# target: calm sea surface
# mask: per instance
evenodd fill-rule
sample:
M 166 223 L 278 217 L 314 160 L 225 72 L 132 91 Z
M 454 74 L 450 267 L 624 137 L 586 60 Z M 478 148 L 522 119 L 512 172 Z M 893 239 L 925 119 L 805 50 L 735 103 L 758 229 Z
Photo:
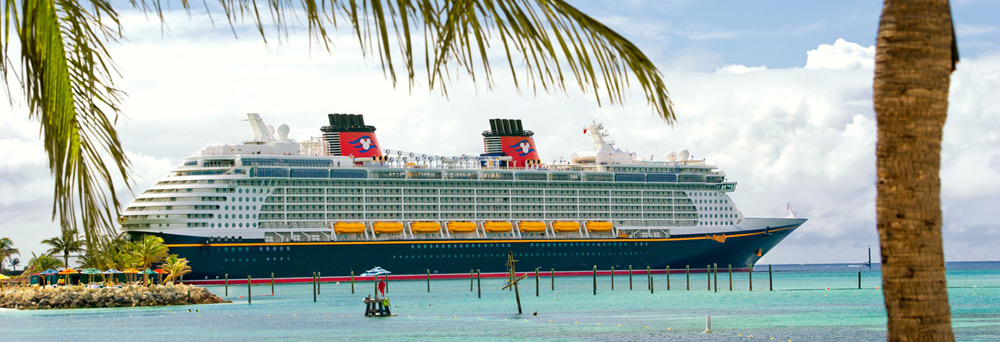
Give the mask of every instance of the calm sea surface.
M 272 340 L 455 340 L 585 340 L 610 341 L 635 340 L 711 341 L 760 340 L 773 341 L 885 341 L 886 314 L 883 306 L 878 268 L 862 268 L 862 289 L 857 289 L 857 267 L 838 265 L 774 265 L 774 291 L 768 291 L 767 265 L 756 267 L 752 292 L 748 290 L 748 273 L 733 273 L 733 290 L 729 291 L 729 276 L 720 269 L 717 292 L 707 290 L 706 273 L 691 274 L 690 290 L 686 290 L 685 274 L 671 274 L 669 292 L 665 275 L 654 275 L 654 294 L 647 289 L 646 275 L 635 275 L 631 292 L 627 275 L 615 275 L 615 291 L 611 290 L 611 276 L 599 276 L 597 295 L 592 294 L 592 277 L 556 277 L 554 292 L 549 278 L 541 277 L 539 297 L 533 276 L 521 281 L 520 292 L 524 314 L 518 315 L 513 291 L 501 291 L 504 279 L 482 279 L 482 299 L 469 290 L 469 280 L 432 280 L 430 294 L 425 281 L 390 281 L 389 292 L 395 318 L 364 318 L 361 299 L 375 288 L 371 282 L 356 282 L 357 294 L 351 295 L 349 283 L 323 283 L 318 302 L 314 303 L 311 284 L 277 285 L 275 297 L 270 295 L 270 285 L 253 285 L 253 304 L 246 304 L 247 285 L 230 285 L 228 297 L 233 304 L 163 307 L 25 311 L 0 310 L 0 341 L 210 340 L 215 341 Z M 948 263 L 948 287 L 956 339 L 966 341 L 1000 341 L 1000 262 Z M 713 334 L 704 333 L 706 315 L 711 315 Z M 224 295 L 223 286 L 210 286 L 213 293 Z

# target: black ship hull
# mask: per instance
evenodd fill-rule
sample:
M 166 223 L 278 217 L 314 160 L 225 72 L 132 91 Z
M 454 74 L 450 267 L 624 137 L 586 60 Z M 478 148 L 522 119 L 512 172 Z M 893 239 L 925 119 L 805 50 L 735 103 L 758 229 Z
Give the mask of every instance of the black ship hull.
M 473 269 L 486 273 L 504 272 L 507 253 L 513 251 L 520 271 L 532 271 L 536 268 L 546 271 L 554 269 L 557 273 L 579 271 L 591 271 L 595 266 L 600 270 L 632 268 L 643 271 L 647 266 L 654 270 L 703 269 L 711 265 L 741 269 L 750 268 L 765 254 L 801 224 L 760 230 L 709 234 L 683 235 L 660 239 L 606 238 L 552 239 L 451 239 L 266 243 L 261 240 L 246 239 L 233 242 L 209 242 L 197 237 L 160 234 L 172 253 L 188 259 L 193 272 L 184 276 L 185 281 L 214 282 L 225 278 L 238 279 L 249 276 L 259 279 L 271 277 L 311 279 L 312 272 L 319 272 L 324 276 L 342 276 L 357 275 L 376 266 L 392 271 L 394 276 L 435 274 L 440 276 L 467 274 Z

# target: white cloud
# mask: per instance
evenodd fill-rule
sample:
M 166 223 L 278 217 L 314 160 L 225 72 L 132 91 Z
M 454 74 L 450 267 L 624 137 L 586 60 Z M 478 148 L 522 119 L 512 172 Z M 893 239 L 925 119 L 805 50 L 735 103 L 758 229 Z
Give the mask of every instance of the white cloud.
M 842 39 L 838 39 L 833 45 L 823 44 L 816 49 L 807 52 L 808 58 L 805 69 L 851 69 L 866 68 L 870 69 L 874 67 L 875 46 L 864 47 L 856 43 L 848 42 Z

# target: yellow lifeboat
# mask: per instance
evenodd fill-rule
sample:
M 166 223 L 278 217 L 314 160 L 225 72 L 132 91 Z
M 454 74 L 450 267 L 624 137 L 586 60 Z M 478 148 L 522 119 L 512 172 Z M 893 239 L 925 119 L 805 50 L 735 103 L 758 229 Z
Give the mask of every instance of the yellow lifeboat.
M 606 221 L 589 221 L 586 223 L 586 227 L 589 232 L 593 232 L 597 233 L 604 232 L 611 232 L 613 227 L 611 223 Z
M 520 232 L 525 233 L 544 233 L 546 229 L 546 225 L 544 222 L 536 221 L 521 221 L 518 225 Z
M 375 233 L 380 234 L 395 234 L 403 232 L 403 224 L 399 222 L 376 222 L 373 226 Z
M 439 222 L 413 222 L 410 226 L 413 233 L 419 234 L 436 233 L 440 232 L 441 227 Z
M 558 233 L 571 232 L 575 232 L 579 230 L 580 226 L 579 222 L 571 221 L 555 221 L 552 225 L 554 231 Z
M 334 230 L 336 234 L 359 234 L 363 233 L 365 229 L 365 224 L 358 222 L 337 222 L 334 226 Z
M 447 224 L 447 227 L 450 233 L 468 233 L 476 231 L 476 224 L 472 222 L 466 221 L 452 221 Z
M 484 223 L 484 230 L 489 233 L 493 233 L 510 232 L 512 229 L 512 223 L 508 222 L 492 221 L 488 221 Z

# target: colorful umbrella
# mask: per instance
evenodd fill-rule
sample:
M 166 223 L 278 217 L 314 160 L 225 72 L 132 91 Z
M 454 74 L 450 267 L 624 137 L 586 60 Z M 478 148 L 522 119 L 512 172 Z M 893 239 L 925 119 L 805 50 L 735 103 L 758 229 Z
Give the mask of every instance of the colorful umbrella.
M 134 281 L 132 277 L 132 273 L 133 274 L 141 273 L 136 269 L 134 268 L 130 268 L 122 272 L 128 274 L 129 274 L 129 282 L 130 282 Z
M 59 273 L 59 271 L 54 269 L 49 269 L 39 273 L 42 275 L 54 275 Z
M 93 283 L 93 278 L 95 274 L 101 274 L 101 271 L 97 269 L 93 268 L 89 268 L 87 269 L 82 271 L 79 273 L 89 275 L 89 283 Z
M 79 272 L 70 268 L 66 268 L 56 274 L 61 275 L 65 275 L 65 283 L 66 285 L 70 285 L 70 281 L 69 276 L 71 274 L 75 274 L 79 273 Z
M 162 283 L 162 276 L 163 274 L 167 274 L 170 272 L 158 268 L 153 271 L 158 274 L 158 283 Z

